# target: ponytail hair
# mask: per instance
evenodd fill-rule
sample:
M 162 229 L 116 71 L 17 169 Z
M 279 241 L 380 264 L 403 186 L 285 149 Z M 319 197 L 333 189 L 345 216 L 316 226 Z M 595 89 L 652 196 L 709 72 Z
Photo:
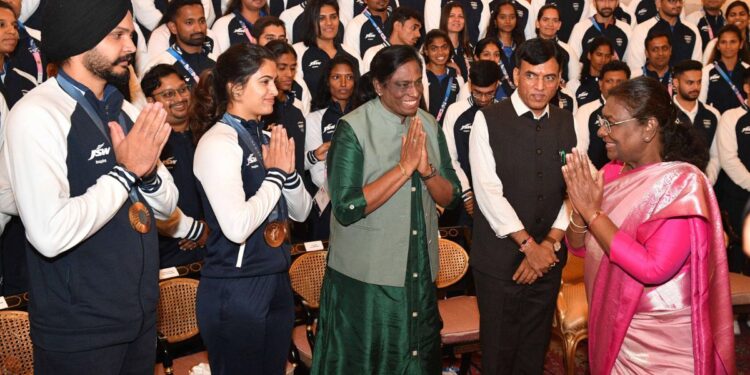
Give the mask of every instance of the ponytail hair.
M 610 90 L 608 99 L 617 98 L 631 114 L 635 118 L 642 124 L 653 118 L 657 121 L 659 128 L 659 133 L 662 144 L 661 155 L 663 161 L 680 161 L 692 164 L 704 171 L 709 161 L 708 147 L 693 125 L 688 122 L 678 121 L 678 110 L 673 103 L 668 92 L 659 81 L 649 77 L 642 76 L 622 83 Z
M 230 101 L 229 84 L 244 86 L 250 77 L 258 71 L 265 60 L 275 61 L 273 55 L 266 49 L 262 47 L 245 43 L 240 43 L 232 46 L 219 56 L 213 69 L 206 69 L 201 75 L 198 83 L 194 89 L 189 110 L 189 126 L 192 132 L 196 143 L 224 114 Z

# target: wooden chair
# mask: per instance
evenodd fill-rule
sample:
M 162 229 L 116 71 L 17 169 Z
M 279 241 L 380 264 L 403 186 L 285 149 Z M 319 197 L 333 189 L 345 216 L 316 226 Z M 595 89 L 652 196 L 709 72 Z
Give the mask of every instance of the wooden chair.
M 25 375 L 33 374 L 33 347 L 29 333 L 30 327 L 29 322 L 28 313 L 21 311 L 0 311 L 0 374 Z
M 199 334 L 195 308 L 196 297 L 199 281 L 191 278 L 174 278 L 160 282 L 160 297 L 157 309 L 157 328 L 159 342 L 164 359 L 162 364 L 156 365 L 155 374 L 163 374 L 187 375 L 192 368 L 201 363 L 208 363 L 208 353 L 204 351 L 173 359 L 169 352 L 169 346 L 193 338 Z M 287 375 L 294 373 L 294 366 L 288 363 L 286 371 Z
M 317 322 L 317 311 L 320 306 L 320 293 L 325 272 L 327 251 L 305 252 L 293 261 L 289 271 L 292 289 L 300 299 L 305 315 L 305 324 L 296 326 L 292 334 L 292 341 L 299 354 L 299 359 L 307 368 L 311 368 Z
M 169 345 L 190 339 L 199 334 L 195 309 L 196 297 L 199 281 L 194 279 L 184 278 L 175 278 L 160 282 L 160 296 L 157 311 L 157 328 L 159 344 L 163 357 L 163 362 L 157 366 L 156 372 L 167 374 L 187 374 L 192 367 L 203 362 L 208 362 L 208 356 L 206 351 L 201 352 L 178 358 L 173 360 L 169 352 Z
M 575 353 L 580 342 L 588 337 L 587 323 L 588 319 L 588 307 L 585 286 L 583 281 L 584 263 L 583 258 L 569 254 L 566 265 L 564 269 L 553 322 L 553 333 L 561 339 L 563 350 L 563 363 L 567 375 L 573 375 L 575 370 Z
M 461 356 L 461 363 L 460 374 L 466 374 L 471 364 L 471 353 L 480 351 L 479 342 L 479 314 L 476 296 L 462 295 L 438 300 L 438 307 L 443 323 L 441 331 L 441 341 L 445 351 L 454 356 Z M 461 280 L 468 270 L 469 262 L 469 256 L 461 246 L 451 240 L 439 239 L 439 270 L 436 283 L 439 289 L 445 288 Z

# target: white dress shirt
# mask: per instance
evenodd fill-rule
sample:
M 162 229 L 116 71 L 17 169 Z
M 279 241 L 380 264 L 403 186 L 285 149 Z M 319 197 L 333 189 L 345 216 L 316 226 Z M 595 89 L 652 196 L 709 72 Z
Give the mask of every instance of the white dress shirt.
M 479 111 L 476 115 L 469 140 L 469 157 L 472 175 L 475 198 L 480 210 L 487 220 L 498 238 L 505 238 L 510 234 L 525 229 L 523 224 L 503 193 L 503 184 L 496 172 L 496 164 L 489 139 L 487 123 L 482 111 Z M 564 202 L 552 227 L 564 231 L 568 228 L 569 220 Z M 511 95 L 510 99 L 517 116 L 530 111 L 516 91 Z M 536 120 L 549 114 L 549 104 L 541 116 L 534 115 Z

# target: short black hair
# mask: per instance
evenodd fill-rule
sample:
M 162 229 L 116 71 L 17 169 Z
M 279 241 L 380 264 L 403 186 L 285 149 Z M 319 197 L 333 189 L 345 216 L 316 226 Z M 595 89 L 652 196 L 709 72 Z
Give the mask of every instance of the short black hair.
M 607 72 L 614 72 L 621 71 L 625 73 L 627 79 L 630 79 L 631 73 L 629 66 L 625 63 L 619 60 L 613 60 L 603 66 L 600 72 L 599 78 L 600 76 L 602 79 Z
M 472 85 L 479 87 L 487 87 L 499 81 L 500 77 L 498 66 L 492 61 L 482 60 L 480 61 L 475 61 L 471 63 L 471 67 L 469 73 L 469 80 Z
M 486 46 L 490 44 L 494 44 L 498 49 L 500 51 L 502 51 L 502 48 L 499 43 L 497 39 L 492 37 L 485 37 L 477 42 L 473 52 L 474 56 L 478 57 L 481 53 L 486 47 Z
M 153 92 L 161 86 L 161 79 L 173 74 L 182 79 L 184 79 L 177 70 L 171 65 L 163 64 L 159 64 L 154 66 L 144 74 L 140 84 L 143 92 L 146 97 L 152 97 Z
M 516 67 L 520 67 L 522 62 L 525 61 L 533 65 L 543 64 L 551 59 L 555 59 L 559 66 L 560 71 L 567 63 L 567 59 L 563 53 L 562 49 L 555 41 L 538 38 L 533 38 L 524 42 L 516 49 L 515 58 Z
M 693 60 L 682 60 L 674 65 L 672 70 L 672 74 L 674 78 L 679 78 L 679 76 L 688 71 L 702 71 L 703 66 L 701 62 Z
M 278 26 L 284 28 L 285 26 L 284 22 L 277 17 L 273 16 L 263 16 L 258 19 L 252 27 L 250 32 L 253 37 L 258 40 L 266 27 L 271 26 Z
M 372 79 L 376 80 L 381 84 L 385 84 L 400 66 L 414 60 L 418 64 L 420 71 L 423 69 L 422 61 L 419 56 L 418 52 L 414 47 L 403 45 L 394 45 L 383 48 L 377 52 L 372 61 L 370 71 Z
M 648 32 L 644 42 L 644 47 L 647 51 L 648 50 L 648 46 L 651 41 L 655 39 L 660 37 L 664 37 L 666 38 L 669 45 L 672 46 L 672 42 L 670 38 L 670 35 L 664 31 L 653 29 L 652 30 Z
M 392 12 L 387 21 L 385 27 L 384 33 L 388 36 L 390 36 L 393 30 L 393 23 L 398 22 L 404 24 L 410 19 L 414 19 L 424 25 L 422 14 L 412 8 L 406 6 L 402 6 L 397 8 Z
M 169 22 L 173 22 L 176 20 L 177 14 L 182 7 L 192 5 L 199 5 L 203 8 L 203 4 L 201 0 L 172 0 L 168 5 L 167 10 L 162 21 L 164 23 Z
M 285 41 L 281 40 L 273 40 L 266 44 L 265 48 L 269 50 L 274 57 L 276 59 L 285 54 L 289 53 L 293 55 L 296 61 L 297 54 L 293 47 Z

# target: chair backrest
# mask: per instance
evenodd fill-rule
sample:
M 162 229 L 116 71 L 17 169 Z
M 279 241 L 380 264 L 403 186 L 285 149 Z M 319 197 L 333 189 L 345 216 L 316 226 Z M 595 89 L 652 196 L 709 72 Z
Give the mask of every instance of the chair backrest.
M 436 283 L 438 288 L 444 288 L 456 283 L 464 276 L 468 269 L 469 261 L 469 257 L 466 251 L 459 245 L 452 241 L 440 238 L 439 241 L 439 270 Z
M 33 374 L 33 348 L 29 332 L 29 322 L 28 313 L 21 311 L 0 311 L 0 374 L 21 374 L 19 375 Z
M 320 298 L 320 293 L 325 272 L 326 264 L 327 251 L 314 251 L 304 253 L 297 257 L 291 265 L 289 272 L 292 288 L 295 293 L 299 295 L 308 306 L 312 308 L 319 308 Z
M 183 278 L 176 278 L 163 281 L 159 284 L 160 288 L 160 296 L 157 311 L 157 329 L 166 339 L 170 343 L 183 341 L 195 336 L 199 333 L 195 306 L 197 290 L 199 282 L 195 279 Z

